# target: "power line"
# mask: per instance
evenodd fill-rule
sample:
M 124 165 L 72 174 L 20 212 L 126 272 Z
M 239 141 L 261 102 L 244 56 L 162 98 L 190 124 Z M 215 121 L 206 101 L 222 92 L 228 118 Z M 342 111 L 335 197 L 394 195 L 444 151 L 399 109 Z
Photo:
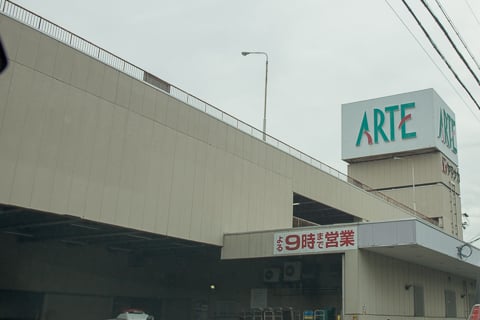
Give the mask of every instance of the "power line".
M 480 238 L 480 233 L 476 234 L 476 235 L 471 238 L 473 239 Z
M 468 0 L 465 0 L 465 2 L 467 5 L 471 13 L 477 22 L 477 23 L 480 27 L 480 22 L 473 10 L 469 3 L 468 4 Z
M 470 241 L 469 242 L 469 243 L 473 243 L 479 240 L 480 240 L 480 237 L 478 237 Z
M 402 18 L 392 6 L 388 0 L 384 0 L 410 34 L 414 39 L 427 56 L 443 77 L 449 84 L 452 89 L 454 90 L 457 95 L 462 101 L 467 108 L 472 114 L 476 120 L 480 122 L 480 118 L 478 118 L 477 114 L 471 109 L 470 105 L 466 102 L 464 98 L 453 84 L 451 80 L 447 76 L 423 45 Z
M 462 81 L 441 52 L 438 48 L 435 43 L 431 37 L 410 7 L 406 2 L 405 0 L 402 0 L 403 4 L 405 5 L 409 12 L 415 20 L 433 47 L 453 74 L 456 79 L 467 93 L 471 99 L 475 104 L 480 111 L 480 106 L 471 93 Z
M 455 51 L 474 78 L 479 86 L 480 86 L 480 81 L 477 76 L 473 71 L 463 55 L 458 49 L 443 25 L 439 20 L 438 18 L 433 12 L 425 0 L 421 0 L 422 3 L 429 13 L 433 18 L 444 34 Z
M 470 56 L 476 65 L 479 70 L 480 70 L 480 66 L 479 64 L 472 53 L 471 52 L 465 41 L 463 39 L 453 22 L 448 15 L 441 4 L 439 0 L 435 0 L 437 4 L 441 10 L 443 14 L 446 18 L 452 28 L 455 32 L 457 36 L 460 40 Z

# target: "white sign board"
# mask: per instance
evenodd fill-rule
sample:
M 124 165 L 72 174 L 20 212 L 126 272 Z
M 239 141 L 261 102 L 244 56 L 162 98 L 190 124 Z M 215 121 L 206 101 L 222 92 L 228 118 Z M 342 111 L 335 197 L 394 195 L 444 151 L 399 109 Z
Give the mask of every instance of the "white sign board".
M 250 304 L 250 308 L 253 309 L 258 308 L 262 309 L 267 307 L 267 294 L 268 292 L 266 288 L 252 288 L 251 291 Z
M 393 156 L 393 154 L 433 149 L 439 150 L 453 162 L 458 165 L 455 115 L 451 110 L 432 88 L 418 91 L 346 104 L 342 104 L 342 159 L 346 161 L 382 156 Z
M 357 226 L 344 226 L 346 227 L 328 228 L 323 228 L 303 230 L 284 232 L 279 232 L 274 234 L 274 255 L 284 255 L 333 252 L 343 251 L 358 248 Z

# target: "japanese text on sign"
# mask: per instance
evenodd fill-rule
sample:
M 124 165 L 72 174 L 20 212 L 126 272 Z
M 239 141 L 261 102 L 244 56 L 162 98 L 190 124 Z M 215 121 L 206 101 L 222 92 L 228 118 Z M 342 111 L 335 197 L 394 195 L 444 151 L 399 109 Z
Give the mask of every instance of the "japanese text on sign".
M 357 247 L 357 231 L 355 226 L 350 227 L 329 229 L 304 230 L 306 231 L 277 233 L 274 236 L 274 254 L 279 255 L 283 254 L 306 253 L 311 253 L 329 251 L 340 251 L 358 248 Z

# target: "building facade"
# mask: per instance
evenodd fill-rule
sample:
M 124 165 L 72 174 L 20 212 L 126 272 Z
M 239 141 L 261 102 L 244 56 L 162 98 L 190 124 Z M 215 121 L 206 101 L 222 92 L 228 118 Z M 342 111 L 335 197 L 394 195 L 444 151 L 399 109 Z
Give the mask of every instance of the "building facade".
M 462 241 L 458 222 L 460 206 L 458 185 L 448 187 L 457 163 L 444 151 L 431 149 L 411 161 L 413 154 L 402 152 L 399 160 L 372 158 L 365 162 L 351 157 L 348 177 L 270 136 L 265 141 L 259 131 L 116 56 L 10 2 L 1 0 L 0 30 L 10 65 L 0 77 L 0 244 L 5 258 L 0 265 L 0 319 L 109 319 L 125 308 L 141 308 L 159 319 L 332 319 L 338 316 L 349 319 L 465 318 L 477 290 L 480 261 L 480 251 Z M 430 199 L 448 194 L 458 202 L 455 210 Z M 422 170 L 446 157 L 448 165 L 426 175 Z M 412 183 L 396 170 L 409 171 L 410 163 L 415 173 Z M 392 175 L 368 172 L 389 165 Z M 405 135 L 413 133 L 408 120 Z
M 343 116 L 342 125 L 343 130 L 342 145 L 343 158 L 349 163 L 348 172 L 350 176 L 391 197 L 408 205 L 416 211 L 423 214 L 446 232 L 458 238 L 462 238 L 462 223 L 460 193 L 460 175 L 458 167 L 458 156 L 455 115 L 452 111 L 433 89 L 429 89 L 347 104 L 342 105 Z

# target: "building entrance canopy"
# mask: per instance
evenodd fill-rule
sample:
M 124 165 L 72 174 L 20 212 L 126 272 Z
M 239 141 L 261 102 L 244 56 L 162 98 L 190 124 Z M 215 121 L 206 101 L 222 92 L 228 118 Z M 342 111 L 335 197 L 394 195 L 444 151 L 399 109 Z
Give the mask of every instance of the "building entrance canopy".
M 474 246 L 450 236 L 434 226 L 416 219 L 393 221 L 358 223 L 300 228 L 225 235 L 222 253 L 222 259 L 233 259 L 271 257 L 281 255 L 287 255 L 294 256 L 310 254 L 341 253 L 351 249 L 367 250 L 383 255 L 435 269 L 460 275 L 470 278 L 475 277 L 480 274 L 480 250 Z M 331 237 L 335 237 L 334 247 L 326 247 L 328 240 L 333 241 Z M 308 238 L 313 241 L 313 249 L 308 247 Z M 295 249 L 285 253 L 286 246 Z

